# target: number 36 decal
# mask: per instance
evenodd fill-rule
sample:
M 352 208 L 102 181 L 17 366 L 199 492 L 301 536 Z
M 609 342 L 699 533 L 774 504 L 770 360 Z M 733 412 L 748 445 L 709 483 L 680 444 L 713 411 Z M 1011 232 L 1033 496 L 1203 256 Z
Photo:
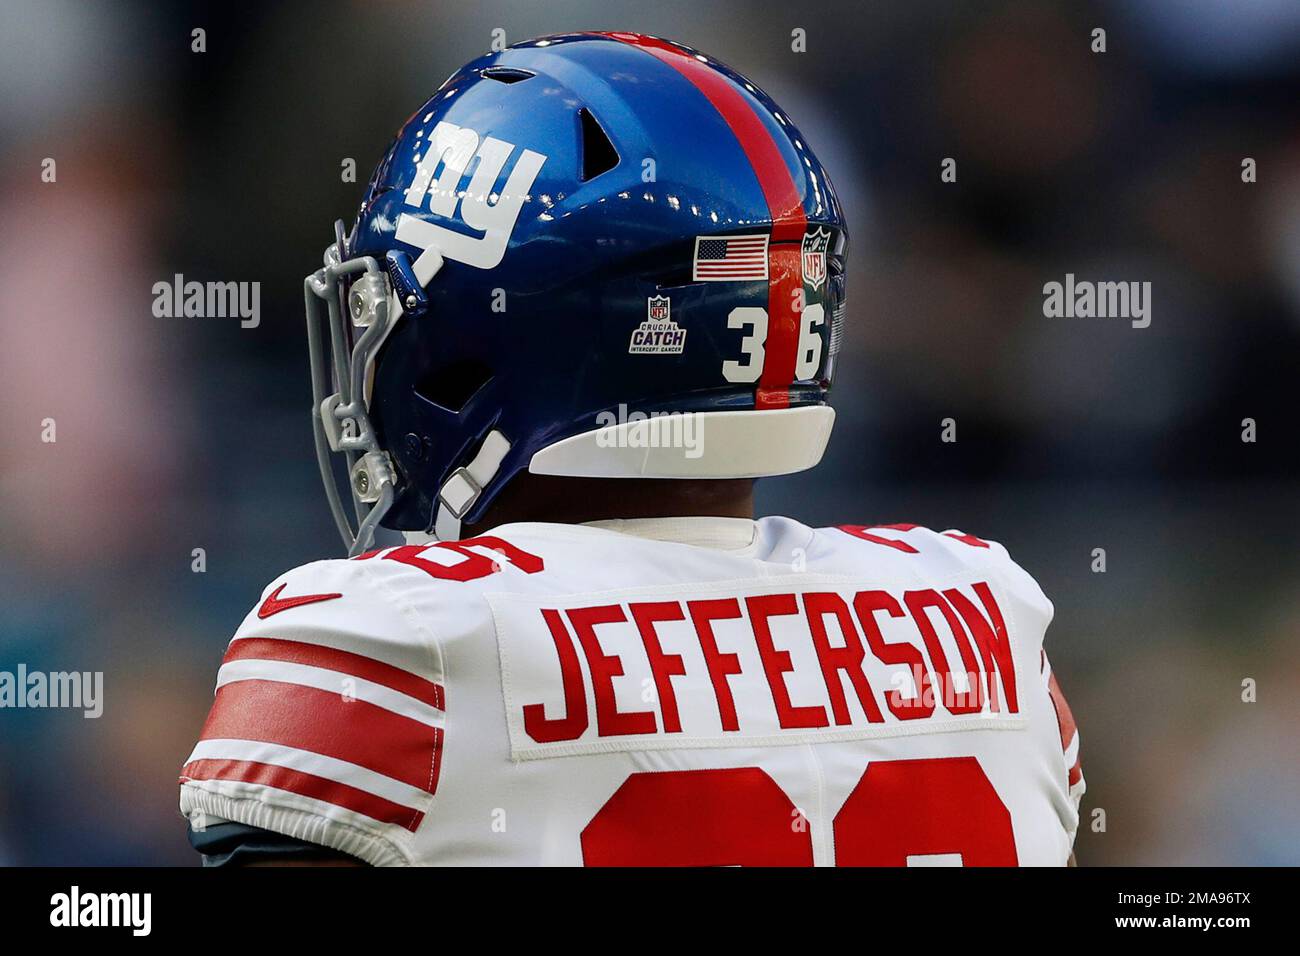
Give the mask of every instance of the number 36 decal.
M 729 383 L 753 383 L 760 379 L 764 367 L 769 318 L 766 308 L 743 305 L 732 310 L 728 317 L 728 329 L 750 329 L 741 342 L 742 361 L 728 360 L 723 362 L 722 374 Z M 824 307 L 819 303 L 806 306 L 800 313 L 800 329 L 794 376 L 796 380 L 811 379 L 816 373 L 821 360 L 822 340 L 818 330 L 825 322 Z

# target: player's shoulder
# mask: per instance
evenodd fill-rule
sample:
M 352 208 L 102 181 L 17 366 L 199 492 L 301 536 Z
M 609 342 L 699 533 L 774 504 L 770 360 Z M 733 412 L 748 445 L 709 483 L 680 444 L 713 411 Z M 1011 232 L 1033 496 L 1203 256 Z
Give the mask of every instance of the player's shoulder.
M 815 529 L 813 546 L 845 561 L 865 561 L 878 568 L 885 566 L 927 581 L 942 581 L 973 576 L 988 576 L 1028 608 L 1050 620 L 1053 615 L 1053 606 L 1034 577 L 1013 557 L 1007 547 L 995 539 L 957 529 L 937 530 L 911 523 L 874 524 L 842 524 Z
M 283 659 L 307 666 L 355 672 L 357 667 L 378 670 L 392 668 L 426 677 L 440 672 L 435 641 L 421 620 L 411 592 L 411 581 L 405 579 L 396 562 L 378 563 L 378 554 L 359 558 L 327 558 L 299 565 L 270 578 L 231 639 L 225 662 L 237 659 Z
M 539 574 L 546 564 L 534 540 L 520 541 L 519 537 L 490 534 L 456 541 L 418 541 L 378 548 L 356 557 L 320 560 L 299 566 L 271 580 L 240 628 L 240 633 L 323 634 L 334 640 L 373 645 L 377 643 L 434 643 L 434 633 L 445 639 L 461 632 L 475 632 L 491 617 L 484 592 L 509 589 L 520 580 Z
M 264 591 L 263 601 L 282 585 L 288 592 L 297 589 L 319 594 L 336 592 L 359 603 L 400 603 L 403 593 L 416 589 L 434 590 L 443 601 L 471 593 L 471 589 L 464 587 L 505 571 L 532 574 L 543 569 L 544 563 L 540 556 L 501 537 L 491 534 L 455 541 L 442 542 L 431 539 L 381 547 L 355 557 L 323 559 L 304 564 L 277 577 Z
M 439 774 L 445 705 L 445 666 L 433 635 L 368 560 L 328 559 L 302 565 L 272 578 L 233 636 L 218 668 L 214 701 L 199 740 L 181 772 L 181 809 L 191 820 L 213 818 L 277 833 L 294 840 L 321 844 L 376 865 L 410 862 L 409 836 L 427 811 Z

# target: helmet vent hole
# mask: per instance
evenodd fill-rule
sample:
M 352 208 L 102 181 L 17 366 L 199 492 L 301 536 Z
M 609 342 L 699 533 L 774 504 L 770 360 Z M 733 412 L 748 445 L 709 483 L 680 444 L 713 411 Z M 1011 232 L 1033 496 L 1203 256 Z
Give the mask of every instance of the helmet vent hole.
M 527 70 L 516 68 L 500 66 L 491 66 L 480 71 L 480 76 L 505 84 L 512 84 L 532 78 L 535 74 Z
M 613 168 L 618 165 L 620 158 L 613 144 L 592 113 L 585 107 L 578 111 L 580 123 L 582 164 L 581 181 L 588 181 Z
M 492 371 L 485 363 L 475 360 L 464 360 L 439 367 L 425 374 L 415 387 L 416 393 L 428 401 L 450 412 L 459 412 L 479 390 L 492 379 Z

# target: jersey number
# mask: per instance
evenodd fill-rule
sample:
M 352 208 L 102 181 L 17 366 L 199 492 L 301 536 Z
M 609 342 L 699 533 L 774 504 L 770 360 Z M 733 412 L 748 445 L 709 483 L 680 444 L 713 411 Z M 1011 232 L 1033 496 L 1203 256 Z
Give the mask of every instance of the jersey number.
M 581 833 L 583 856 L 587 866 L 807 866 L 813 863 L 812 839 L 807 821 L 785 792 L 763 770 L 748 768 L 635 773 L 626 780 Z M 832 822 L 837 866 L 898 866 L 939 864 L 978 866 L 1014 866 L 1017 857 L 1009 812 L 974 757 L 878 761 L 871 763 Z
M 723 362 L 722 373 L 725 380 L 734 383 L 751 383 L 759 381 L 765 364 L 765 350 L 769 321 L 767 309 L 755 306 L 735 307 L 728 316 L 728 328 L 735 329 L 750 328 L 749 332 L 741 340 L 742 361 L 728 360 Z M 812 380 L 821 362 L 822 341 L 818 328 L 824 324 L 824 307 L 820 304 L 812 304 L 803 308 L 800 314 L 800 334 L 796 357 L 795 380 Z

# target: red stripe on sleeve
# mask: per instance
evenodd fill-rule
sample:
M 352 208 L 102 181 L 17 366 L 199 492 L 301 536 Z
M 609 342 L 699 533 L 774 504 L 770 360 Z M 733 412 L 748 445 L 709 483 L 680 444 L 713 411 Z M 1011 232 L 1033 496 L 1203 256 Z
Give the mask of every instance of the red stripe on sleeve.
M 250 761 L 203 759 L 188 763 L 181 771 L 181 783 L 191 780 L 228 780 L 271 787 L 339 806 L 381 822 L 399 825 L 410 831 L 415 831 L 424 817 L 422 812 L 339 782 L 284 767 Z
M 1048 687 L 1058 722 L 1062 750 L 1066 752 L 1077 734 L 1077 726 L 1068 703 L 1065 698 L 1053 673 L 1049 676 Z M 1068 785 L 1073 786 L 1082 779 L 1081 760 L 1077 758 L 1068 773 Z
M 444 696 L 442 686 L 394 666 L 356 653 L 309 643 L 271 638 L 242 638 L 231 642 L 222 663 L 240 660 L 270 660 L 314 666 L 361 678 L 415 698 L 440 710 L 444 709 Z
M 1072 787 L 1079 783 L 1082 779 L 1081 761 L 1076 760 L 1074 764 L 1070 769 L 1068 776 L 1068 785 Z
M 1076 724 L 1069 706 L 1053 673 L 1049 678 L 1049 689 L 1059 725 L 1061 744 L 1063 751 L 1068 748 L 1077 730 Z
M 441 743 L 438 729 L 359 699 L 346 699 L 342 694 L 296 684 L 262 680 L 244 680 L 221 686 L 201 734 L 201 739 L 234 739 L 272 743 L 344 760 L 432 793 L 436 782 L 437 752 Z

